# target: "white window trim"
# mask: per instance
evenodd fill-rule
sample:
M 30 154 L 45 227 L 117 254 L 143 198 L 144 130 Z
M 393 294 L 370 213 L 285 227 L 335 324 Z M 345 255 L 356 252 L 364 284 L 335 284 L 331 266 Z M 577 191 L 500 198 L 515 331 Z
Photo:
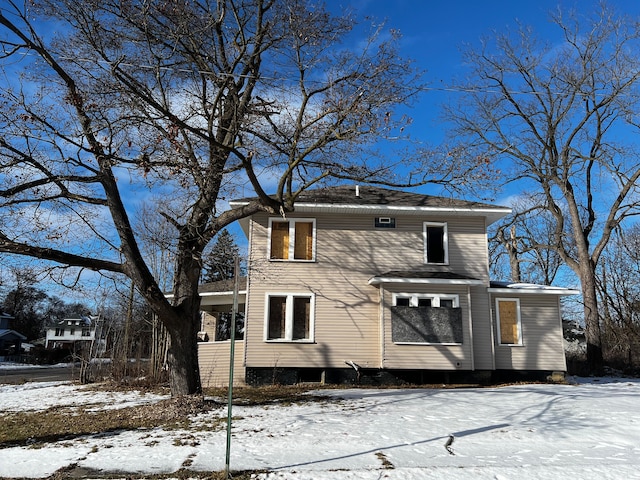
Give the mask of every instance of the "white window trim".
M 315 321 L 315 294 L 307 292 L 299 293 L 282 293 L 270 292 L 265 295 L 265 311 L 263 335 L 263 341 L 270 343 L 314 343 Z M 295 340 L 293 338 L 293 299 L 296 297 L 303 297 L 310 298 L 310 307 L 309 332 L 310 338 Z M 286 297 L 285 338 L 269 339 L 269 319 L 270 297 Z
M 448 227 L 447 222 L 423 222 L 423 239 L 424 261 L 425 264 L 438 265 L 449 265 L 448 244 Z M 444 262 L 441 263 L 437 262 L 430 262 L 428 258 L 427 237 L 427 227 L 431 226 L 443 227 L 443 238 L 444 258 Z
M 316 218 L 293 218 L 271 217 L 268 224 L 267 251 L 267 260 L 275 262 L 300 262 L 304 263 L 315 262 L 316 258 Z M 271 258 L 271 240 L 272 226 L 273 222 L 285 222 L 289 222 L 289 250 L 288 259 L 283 259 Z M 312 257 L 310 260 L 294 258 L 295 244 L 295 224 L 296 222 L 312 223 Z
M 495 312 L 497 331 L 497 340 L 499 346 L 518 347 L 524 346 L 523 343 L 522 326 L 521 319 L 520 298 L 501 297 L 497 297 L 495 300 Z M 502 343 L 501 334 L 500 316 L 499 309 L 499 302 L 501 301 L 516 302 L 516 317 L 518 332 L 518 343 Z
M 393 293 L 393 305 L 396 306 L 398 297 L 404 298 L 409 297 L 410 299 L 410 307 L 418 307 L 418 300 L 427 298 L 432 300 L 432 307 L 440 308 L 440 300 L 453 300 L 453 308 L 459 308 L 460 303 L 459 300 L 459 295 L 455 294 L 427 294 L 419 293 L 421 294 L 411 293 Z

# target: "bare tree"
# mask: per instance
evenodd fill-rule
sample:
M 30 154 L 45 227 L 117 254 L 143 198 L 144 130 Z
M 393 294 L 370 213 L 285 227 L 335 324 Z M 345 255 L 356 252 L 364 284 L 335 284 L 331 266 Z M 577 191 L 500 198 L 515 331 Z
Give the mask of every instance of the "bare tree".
M 596 267 L 614 229 L 630 216 L 639 213 L 639 196 L 640 158 L 630 130 L 636 127 L 639 98 L 637 89 L 640 76 L 639 33 L 636 20 L 618 16 L 603 4 L 589 19 L 572 13 L 566 17 L 560 12 L 551 17 L 562 36 L 561 43 L 547 44 L 538 40 L 530 29 L 522 27 L 515 33 L 497 33 L 491 42 L 484 42 L 481 49 L 467 51 L 466 59 L 472 70 L 469 82 L 463 85 L 465 92 L 458 105 L 447 108 L 447 115 L 455 124 L 454 133 L 473 150 L 495 155 L 504 160 L 506 180 L 534 193 L 538 203 L 522 213 L 535 223 L 544 213 L 549 214 L 554 226 L 551 243 L 536 245 L 537 250 L 555 250 L 580 279 L 583 298 L 589 367 L 595 372 L 603 368 L 596 284 Z M 628 135 L 618 135 L 625 128 Z
M 130 278 L 170 334 L 171 347 L 168 358 L 172 395 L 199 392 L 196 333 L 199 325 L 198 283 L 203 249 L 219 231 L 238 219 L 263 210 L 274 215 L 292 211 L 299 192 L 328 179 L 351 179 L 401 186 L 434 180 L 447 182 L 466 173 L 462 163 L 435 178 L 429 164 L 410 164 L 376 156 L 373 146 L 382 138 L 398 138 L 409 119 L 395 114 L 397 107 L 409 103 L 418 90 L 419 77 L 410 62 L 397 55 L 397 34 L 376 25 L 356 48 L 346 42 L 356 23 L 349 15 L 334 15 L 307 0 L 170 0 L 142 2 L 115 0 L 45 0 L 25 3 L 24 9 L 11 0 L 0 6 L 0 60 L 5 78 L 13 79 L 0 89 L 0 252 L 30 256 L 80 268 L 123 274 Z M 167 199 L 159 214 L 173 226 L 175 257 L 171 302 L 166 297 L 144 254 L 130 216 L 151 190 Z M 249 193 L 257 199 L 240 208 L 231 209 L 224 200 Z M 440 168 L 449 161 L 443 156 L 434 166 Z M 411 181 L 398 175 L 407 170 Z
M 557 250 L 547 246 L 555 244 L 556 232 L 554 217 L 548 211 L 540 211 L 538 202 L 536 198 L 522 195 L 512 205 L 513 213 L 493 229 L 495 233 L 489 238 L 490 254 L 490 265 L 495 277 L 505 276 L 504 259 L 507 259 L 510 280 L 514 282 L 525 282 L 552 285 L 564 264 L 563 260 Z M 532 208 L 539 212 L 533 220 L 530 214 Z M 571 235 L 571 231 L 566 231 L 567 237 Z
M 627 368 L 632 370 L 637 369 L 640 364 L 640 287 L 637 280 L 640 273 L 640 225 L 637 223 L 626 229 L 619 228 L 604 253 L 598 268 L 598 293 L 600 300 L 601 315 L 603 319 L 603 353 L 610 363 L 618 367 Z

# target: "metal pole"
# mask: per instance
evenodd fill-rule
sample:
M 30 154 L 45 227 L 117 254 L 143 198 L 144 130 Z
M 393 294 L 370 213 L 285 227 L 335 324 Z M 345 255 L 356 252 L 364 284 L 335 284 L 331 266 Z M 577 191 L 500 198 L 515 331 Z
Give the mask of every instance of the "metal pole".
M 235 345 L 236 318 L 238 309 L 239 271 L 239 259 L 236 255 L 234 263 L 234 279 L 233 302 L 231 322 L 230 341 L 230 357 L 229 376 L 227 418 L 226 458 L 225 461 L 225 479 L 231 479 L 230 470 L 231 435 L 233 384 Z

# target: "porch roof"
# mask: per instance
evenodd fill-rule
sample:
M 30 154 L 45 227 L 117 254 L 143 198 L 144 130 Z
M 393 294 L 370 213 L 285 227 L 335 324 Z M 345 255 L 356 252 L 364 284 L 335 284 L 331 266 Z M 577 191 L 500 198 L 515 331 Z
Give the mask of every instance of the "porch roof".
M 511 282 L 491 281 L 489 291 L 490 293 L 507 294 L 547 294 L 564 296 L 565 295 L 577 295 L 582 293 L 578 290 L 562 287 L 537 284 Z
M 470 285 L 481 285 L 485 284 L 482 280 L 464 275 L 451 272 L 441 271 L 410 270 L 408 271 L 391 271 L 372 277 L 369 281 L 369 285 L 390 284 L 447 284 Z

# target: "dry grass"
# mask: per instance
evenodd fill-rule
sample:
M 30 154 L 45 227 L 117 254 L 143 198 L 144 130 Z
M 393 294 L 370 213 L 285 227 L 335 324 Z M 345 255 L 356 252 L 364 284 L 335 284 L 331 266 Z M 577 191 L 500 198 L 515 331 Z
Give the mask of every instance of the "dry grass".
M 205 396 L 190 396 L 167 399 L 151 404 L 106 410 L 101 410 L 95 406 L 52 407 L 44 411 L 32 412 L 13 412 L 0 415 L 0 448 L 29 445 L 35 448 L 44 443 L 71 439 L 85 435 L 94 435 L 113 431 L 147 429 L 160 427 L 167 429 L 184 429 L 193 428 L 213 430 L 224 427 L 226 415 L 223 409 L 227 402 L 227 388 L 206 390 Z M 234 388 L 234 405 L 254 406 L 265 405 L 284 405 L 312 401 L 329 401 L 326 397 L 307 395 L 310 388 L 273 386 L 258 388 Z M 220 409 L 220 416 L 207 422 L 206 426 L 200 425 L 195 428 L 190 419 L 195 415 L 216 409 Z M 92 387 L 101 390 L 125 390 L 121 387 L 103 384 Z
M 15 446 L 27 446 L 38 448 L 49 442 L 68 441 L 87 435 L 96 435 L 116 431 L 149 429 L 159 427 L 166 429 L 206 429 L 210 431 L 226 426 L 227 388 L 208 389 L 203 396 L 191 396 L 167 399 L 151 404 L 106 410 L 101 410 L 95 405 L 64 407 L 59 406 L 36 412 L 15 412 L 0 414 L 0 448 Z M 234 388 L 234 405 L 268 406 L 273 405 L 287 405 L 312 401 L 332 401 L 326 397 L 308 394 L 310 387 L 270 386 L 258 388 Z M 187 462 L 181 470 L 168 474 L 127 475 L 127 479 L 199 479 L 226 480 L 225 472 L 200 472 L 190 470 Z M 80 478 L 122 478 L 122 473 L 95 471 L 73 465 L 57 470 L 48 480 L 56 480 Z M 191 419 L 198 414 L 218 409 L 220 414 L 207 420 L 204 426 L 201 421 L 193 424 Z M 261 471 L 236 471 L 232 473 L 233 480 L 248 480 Z M 125 387 L 108 384 L 99 384 L 92 387 L 98 390 L 120 391 L 131 390 Z M 155 393 L 167 393 L 161 388 L 147 388 Z M 139 384 L 135 390 L 140 390 Z
M 0 416 L 0 447 L 31 445 L 36 448 L 43 443 L 72 439 L 81 436 L 123 430 L 143 429 L 157 427 L 172 429 L 177 428 L 186 428 L 190 426 L 189 416 L 217 407 L 199 397 L 184 397 L 177 399 L 168 399 L 152 404 L 107 410 L 96 410 L 95 406 L 85 407 L 53 407 L 44 411 L 8 413 Z

